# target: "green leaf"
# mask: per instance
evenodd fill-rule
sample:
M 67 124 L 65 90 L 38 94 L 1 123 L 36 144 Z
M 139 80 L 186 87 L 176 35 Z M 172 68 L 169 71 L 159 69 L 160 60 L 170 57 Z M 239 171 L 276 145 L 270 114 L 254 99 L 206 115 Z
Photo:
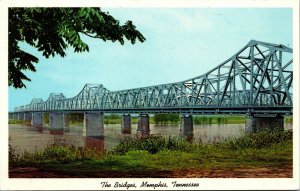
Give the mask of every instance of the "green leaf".
M 67 54 L 65 52 L 68 45 L 74 48 L 75 52 L 89 51 L 89 48 L 87 44 L 81 40 L 79 33 L 85 34 L 102 40 L 105 42 L 108 40 L 113 42 L 118 41 L 123 45 L 126 39 L 130 41 L 133 45 L 138 39 L 141 43 L 145 41 L 144 37 L 136 28 L 131 21 L 126 22 L 124 26 L 120 25 L 120 22 L 107 13 L 102 12 L 99 8 L 38 8 L 9 8 L 9 85 L 18 88 L 26 87 L 22 80 L 30 81 L 30 79 L 25 76 L 22 71 L 27 70 L 35 71 L 35 68 L 33 64 L 39 61 L 35 58 L 31 57 L 26 54 L 21 54 L 18 45 L 17 47 L 18 42 L 25 42 L 34 47 L 39 51 L 41 51 L 43 56 L 47 58 L 52 54 L 53 58 L 57 54 L 63 57 Z

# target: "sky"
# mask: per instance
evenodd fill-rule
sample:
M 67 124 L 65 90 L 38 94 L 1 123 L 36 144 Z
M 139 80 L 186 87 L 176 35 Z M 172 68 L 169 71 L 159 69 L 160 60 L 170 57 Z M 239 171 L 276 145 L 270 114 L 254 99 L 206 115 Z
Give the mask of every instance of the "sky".
M 41 53 L 28 45 L 21 42 L 20 46 L 26 51 L 38 57 L 40 61 L 36 66 L 37 72 L 25 72 L 32 82 L 25 82 L 27 89 L 15 89 L 9 86 L 9 111 L 13 111 L 14 107 L 29 104 L 33 98 L 42 98 L 45 102 L 51 93 L 62 93 L 67 97 L 74 97 L 79 93 L 86 83 L 102 84 L 111 91 L 135 88 L 181 81 L 204 74 L 227 59 L 237 52 L 252 39 L 260 41 L 286 45 L 292 48 L 292 9 L 286 8 L 168 8 L 102 8 L 102 11 L 108 12 L 122 24 L 131 19 L 137 28 L 145 37 L 146 41 L 142 43 L 138 41 L 133 45 L 128 41 L 123 45 L 117 42 L 107 42 L 82 36 L 83 40 L 89 45 L 90 51 L 76 54 L 72 48 L 67 50 L 67 56 L 63 58 L 58 56 L 47 59 L 43 57 Z

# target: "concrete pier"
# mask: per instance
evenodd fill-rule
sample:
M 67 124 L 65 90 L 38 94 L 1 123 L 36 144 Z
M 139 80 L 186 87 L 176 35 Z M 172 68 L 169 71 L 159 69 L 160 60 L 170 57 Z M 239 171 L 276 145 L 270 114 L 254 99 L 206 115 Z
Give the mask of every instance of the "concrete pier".
M 24 115 L 23 120 L 26 121 L 31 121 L 32 119 L 32 113 L 30 112 L 24 112 Z
M 181 130 L 180 130 L 182 135 L 188 136 L 193 135 L 193 119 L 192 115 L 183 115 L 181 121 Z
M 43 113 L 39 112 L 33 112 L 32 115 L 31 125 L 35 127 L 42 127 L 43 125 Z
M 124 114 L 123 116 L 122 114 L 122 118 L 121 129 L 122 134 L 131 134 L 131 115 L 127 114 L 129 115 Z
M 137 130 L 138 134 L 145 135 L 150 135 L 150 130 L 149 115 L 147 114 L 140 114 L 138 118 L 138 125 Z
M 68 128 L 69 126 L 69 118 L 67 114 L 59 112 L 60 113 L 56 112 L 52 112 L 50 113 L 49 114 L 49 123 L 50 129 L 55 130 L 63 130 Z
M 70 119 L 70 114 L 64 113 L 64 130 L 65 130 L 69 131 Z
M 13 119 L 18 119 L 18 114 L 16 113 L 13 114 Z
M 16 119 L 21 120 L 25 120 L 23 119 L 24 117 L 24 113 L 18 113 L 18 118 Z
M 104 125 L 103 114 L 101 113 L 90 113 L 86 112 L 85 114 L 84 112 L 84 127 L 86 130 L 86 136 L 96 137 L 103 136 L 104 136 Z
M 283 115 L 279 114 L 248 114 L 247 117 L 245 127 L 245 132 L 248 133 L 254 133 L 262 130 L 269 129 L 274 129 L 283 130 L 284 128 L 284 119 Z

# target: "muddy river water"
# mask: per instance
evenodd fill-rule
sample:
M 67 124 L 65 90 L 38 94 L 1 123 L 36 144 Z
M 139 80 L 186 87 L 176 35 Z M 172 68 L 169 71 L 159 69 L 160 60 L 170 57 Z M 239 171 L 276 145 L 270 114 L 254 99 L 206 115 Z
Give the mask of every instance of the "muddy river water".
M 67 131 L 51 131 L 46 126 L 42 128 L 36 128 L 29 125 L 19 124 L 9 124 L 9 137 L 10 143 L 17 151 L 21 152 L 24 150 L 31 152 L 44 149 L 48 145 L 55 144 L 68 144 L 76 146 L 110 150 L 119 143 L 122 138 L 126 136 L 130 136 L 132 137 L 136 135 L 137 125 L 133 123 L 131 134 L 122 134 L 120 124 L 112 125 L 104 125 L 104 137 L 100 138 L 85 137 L 85 129 L 79 125 L 70 125 L 69 130 Z M 238 137 L 244 135 L 245 124 L 224 124 L 220 125 L 216 124 L 210 125 L 194 125 L 194 134 L 188 138 L 194 142 L 199 142 L 210 143 L 219 141 L 229 137 Z M 167 125 L 165 126 L 150 124 L 150 134 L 154 135 L 169 136 L 175 137 L 180 136 L 180 125 Z M 285 129 L 292 129 L 292 124 L 285 124 Z

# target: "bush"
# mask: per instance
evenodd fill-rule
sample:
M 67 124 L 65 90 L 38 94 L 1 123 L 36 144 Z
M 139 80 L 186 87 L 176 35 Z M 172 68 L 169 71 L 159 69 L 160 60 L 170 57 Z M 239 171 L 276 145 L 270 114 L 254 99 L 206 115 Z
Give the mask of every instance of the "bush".
M 82 160 L 90 160 L 103 158 L 105 156 L 105 152 L 102 152 L 95 149 L 93 149 L 82 147 L 77 147 L 69 145 L 60 145 L 52 144 L 54 145 L 50 145 L 42 151 L 35 151 L 34 153 L 30 153 L 26 151 L 22 153 L 18 154 L 15 150 L 15 149 L 10 146 L 9 147 L 9 161 L 11 164 L 22 163 L 49 162 L 53 162 L 58 161 L 66 162 Z
M 240 149 L 253 148 L 257 148 L 257 149 L 269 147 L 273 145 L 274 144 L 289 140 L 292 140 L 293 134 L 292 130 L 281 131 L 279 130 L 267 130 L 252 134 L 246 134 L 245 136 L 237 138 L 230 138 L 219 144 L 223 147 L 230 149 Z
M 141 138 L 137 138 L 139 137 L 126 139 L 122 140 L 115 148 L 114 146 L 113 150 L 109 153 L 114 154 L 124 154 L 128 152 L 128 151 L 143 150 L 149 152 L 150 154 L 154 154 L 164 150 L 174 150 L 187 151 L 189 150 L 196 145 L 190 143 L 183 138 L 168 137 L 168 138 L 160 136 L 149 136 L 151 137 Z
M 19 160 L 20 156 L 13 147 L 9 144 L 9 163 L 13 164 L 17 162 Z
M 48 147 L 47 147 L 42 154 L 42 158 L 45 158 L 57 161 L 72 161 L 78 158 L 76 154 L 76 150 L 74 148 L 70 147 L 64 147 L 56 145 Z

